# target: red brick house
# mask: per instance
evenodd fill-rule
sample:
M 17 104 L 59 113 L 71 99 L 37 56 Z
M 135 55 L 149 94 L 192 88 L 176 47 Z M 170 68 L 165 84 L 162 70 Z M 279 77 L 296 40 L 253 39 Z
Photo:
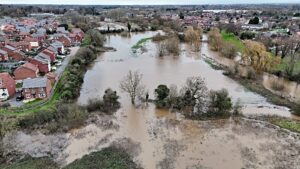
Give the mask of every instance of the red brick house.
M 48 73 L 44 76 L 48 77 L 46 78 L 50 80 L 52 84 L 55 83 L 56 80 L 57 82 L 58 78 L 53 72 L 50 72 Z
M 81 36 L 82 40 L 84 36 L 85 35 L 83 31 L 79 28 L 72 28 L 71 33 L 77 34 Z
M 66 47 L 70 47 L 72 42 L 72 41 L 69 37 L 64 34 L 56 34 L 54 35 L 53 36 L 53 40 L 55 40 L 60 42 Z
M 16 48 L 10 45 L 6 45 L 0 49 L 3 50 L 7 52 L 8 54 L 9 60 L 19 61 L 24 60 L 24 54 L 16 49 Z
M 40 55 L 35 56 L 33 59 L 29 59 L 29 62 L 37 66 L 39 70 L 39 72 L 46 73 L 47 73 L 51 70 L 50 59 L 49 57 L 45 57 L 39 54 Z
M 71 33 L 70 32 L 69 36 L 72 42 L 72 44 L 77 45 L 75 44 L 79 44 L 82 40 L 82 38 L 79 34 Z
M 20 41 L 18 42 L 11 42 L 9 43 L 10 45 L 18 50 L 20 50 L 26 52 L 31 51 L 32 47 L 30 42 L 24 41 Z
M 32 49 L 35 48 L 39 48 L 40 44 L 38 39 L 30 37 L 26 37 L 24 40 L 25 42 L 30 43 L 30 45 Z
M 8 53 L 5 51 L 0 49 L 0 62 L 3 61 L 8 61 Z
M 54 62 L 56 57 L 56 53 L 48 49 L 44 49 L 41 53 L 42 53 L 46 55 L 50 58 L 50 62 L 53 63 Z
M 7 73 L 0 73 L 0 101 L 3 101 L 8 99 L 13 96 L 14 96 L 14 95 L 16 91 L 16 84 L 13 78 Z
M 22 95 L 24 98 L 25 99 L 44 99 L 48 97 L 49 97 L 50 94 L 52 89 L 51 82 L 50 80 L 45 77 L 38 77 L 40 78 L 29 79 L 25 79 L 23 82 L 22 91 Z
M 36 78 L 38 75 L 39 70 L 37 66 L 31 63 L 27 62 L 25 64 L 19 67 L 15 70 L 13 74 L 14 74 L 16 80 L 23 80 L 29 78 Z

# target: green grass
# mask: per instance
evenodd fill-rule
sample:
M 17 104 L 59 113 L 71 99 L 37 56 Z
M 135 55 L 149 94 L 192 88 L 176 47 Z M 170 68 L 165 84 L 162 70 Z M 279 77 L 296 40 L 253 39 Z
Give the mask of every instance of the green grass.
M 133 162 L 129 155 L 124 151 L 113 147 L 108 147 L 98 152 L 94 152 L 81 158 L 81 159 L 77 160 L 62 169 L 138 169 L 137 165 Z
M 278 119 L 274 120 L 271 120 L 271 124 L 272 123 L 282 128 L 283 128 L 287 129 L 291 131 L 300 133 L 300 121 L 293 121 L 286 119 Z
M 57 165 L 51 160 L 47 158 L 26 158 L 18 162 L 11 165 L 5 166 L 1 166 L 0 164 L 0 168 L 5 169 L 58 169 Z
M 16 86 L 16 88 L 21 88 L 23 84 L 24 83 L 17 83 Z
M 289 57 L 288 56 L 284 58 L 280 64 L 276 67 L 275 71 L 280 71 L 285 72 L 285 71 L 288 66 Z M 300 60 L 298 60 L 295 65 L 293 75 L 298 74 L 300 73 Z
M 136 50 L 142 47 L 145 42 L 148 42 L 146 41 L 153 39 L 150 37 L 148 38 L 144 38 L 140 40 L 134 45 L 131 47 L 133 50 Z
M 138 169 L 139 167 L 135 164 L 130 156 L 123 150 L 117 148 L 111 147 L 107 147 L 109 148 L 104 148 L 103 150 L 86 155 L 79 159 L 61 169 Z M 26 158 L 22 160 L 14 163 L 10 165 L 0 165 L 0 169 L 59 169 L 59 167 L 49 158 Z
M 239 52 L 243 52 L 243 51 L 245 47 L 243 43 L 232 33 L 227 33 L 224 31 L 222 31 L 221 34 L 224 41 L 232 44 L 237 48 Z

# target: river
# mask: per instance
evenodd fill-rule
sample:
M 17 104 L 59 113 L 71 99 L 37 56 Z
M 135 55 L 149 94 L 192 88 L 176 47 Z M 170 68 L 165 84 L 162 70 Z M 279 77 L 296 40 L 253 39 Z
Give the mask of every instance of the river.
M 200 76 L 204 78 L 209 89 L 217 90 L 223 88 L 227 89 L 233 101 L 240 100 L 243 107 L 242 112 L 246 115 L 260 115 L 264 114 L 293 117 L 288 108 L 274 105 L 267 102 L 265 98 L 246 89 L 231 79 L 223 75 L 221 70 L 214 70 L 203 60 L 202 55 L 218 57 L 216 53 L 209 50 L 206 43 L 201 44 L 201 52 L 191 52 L 188 45 L 181 45 L 182 52 L 181 56 L 172 56 L 156 57 L 156 44 L 148 41 L 141 51 L 133 52 L 131 48 L 140 39 L 153 36 L 157 32 L 148 32 L 144 33 L 133 33 L 130 38 L 117 35 L 108 35 L 106 45 L 116 48 L 116 52 L 106 52 L 98 56 L 97 61 L 87 70 L 78 103 L 83 105 L 87 103 L 89 99 L 102 97 L 105 89 L 110 88 L 116 90 L 121 97 L 120 101 L 123 107 L 113 116 L 103 116 L 95 117 L 88 125 L 65 134 L 45 135 L 38 133 L 26 134 L 22 132 L 18 132 L 9 137 L 15 142 L 10 142 L 10 146 L 22 152 L 37 156 L 52 155 L 55 161 L 63 166 L 91 152 L 96 151 L 113 143 L 122 143 L 126 139 L 135 144 L 123 144 L 129 149 L 136 149 L 132 154 L 136 162 L 146 169 L 160 168 L 165 169 L 171 168 L 182 169 L 210 168 L 223 169 L 258 168 L 284 168 L 299 169 L 300 163 L 300 147 L 299 134 L 288 132 L 272 125 L 256 121 L 244 119 L 232 119 L 209 121 L 195 121 L 184 119 L 180 114 L 158 109 L 152 104 L 143 104 L 137 108 L 131 105 L 129 97 L 119 91 L 119 83 L 129 70 L 137 70 L 143 74 L 143 82 L 150 94 L 150 98 L 154 98 L 154 89 L 160 84 L 170 85 L 175 84 L 179 88 L 184 84 L 187 77 Z M 106 124 L 112 124 L 108 129 Z

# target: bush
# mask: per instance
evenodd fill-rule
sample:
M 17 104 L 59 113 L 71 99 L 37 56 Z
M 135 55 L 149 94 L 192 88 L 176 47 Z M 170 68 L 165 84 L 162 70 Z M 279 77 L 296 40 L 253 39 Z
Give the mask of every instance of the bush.
M 169 95 L 170 89 L 165 85 L 159 85 L 155 90 L 156 99 L 155 102 L 157 107 L 162 108 L 167 106 L 167 100 L 166 100 Z
M 115 112 L 116 110 L 120 108 L 120 104 L 118 100 L 119 99 L 119 95 L 118 97 L 117 92 L 110 89 L 107 89 L 105 92 L 105 93 L 102 100 L 101 99 L 97 99 L 89 100 L 87 105 L 86 108 L 88 112 L 101 111 L 99 112 L 110 113 Z
M 248 68 L 247 73 L 247 77 L 246 75 L 247 79 L 252 79 L 252 80 L 256 79 L 256 71 L 251 67 L 252 68 Z
M 209 100 L 208 113 L 205 113 L 211 116 L 222 116 L 230 114 L 230 113 L 232 109 L 232 105 L 231 98 L 230 98 L 227 90 L 226 89 L 222 89 L 218 91 L 210 91 L 209 98 Z
M 233 57 L 234 59 L 237 53 L 237 50 L 235 46 L 229 43 L 223 43 L 223 44 L 220 51 L 222 55 L 223 56 L 227 58 L 233 59 Z

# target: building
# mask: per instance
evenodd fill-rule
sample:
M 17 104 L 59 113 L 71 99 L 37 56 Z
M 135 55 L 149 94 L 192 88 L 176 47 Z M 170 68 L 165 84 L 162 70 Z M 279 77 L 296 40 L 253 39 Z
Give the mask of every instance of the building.
M 15 80 L 19 81 L 22 80 L 29 78 L 34 78 L 38 77 L 39 70 L 37 66 L 31 63 L 27 62 L 25 64 L 17 68 L 14 72 Z
M 50 62 L 51 62 L 50 58 L 47 56 L 45 56 L 40 54 L 36 56 L 32 59 L 31 58 L 29 62 L 37 66 L 39 70 L 39 72 L 46 73 L 47 73 L 51 70 L 51 66 Z
M 0 73 L 0 101 L 4 101 L 8 99 L 13 96 L 14 96 L 14 95 L 16 91 L 16 84 L 13 78 L 7 73 Z
M 0 49 L 0 62 L 3 61 L 8 61 L 8 53 L 5 51 Z
M 51 63 L 53 63 L 55 61 L 56 57 L 56 53 L 48 49 L 44 49 L 41 53 L 43 53 L 43 54 L 48 56 L 50 59 Z
M 22 95 L 24 98 L 25 99 L 44 99 L 48 97 L 49 97 L 52 88 L 50 80 L 45 77 L 38 77 L 40 78 L 26 79 L 23 82 L 22 91 Z

